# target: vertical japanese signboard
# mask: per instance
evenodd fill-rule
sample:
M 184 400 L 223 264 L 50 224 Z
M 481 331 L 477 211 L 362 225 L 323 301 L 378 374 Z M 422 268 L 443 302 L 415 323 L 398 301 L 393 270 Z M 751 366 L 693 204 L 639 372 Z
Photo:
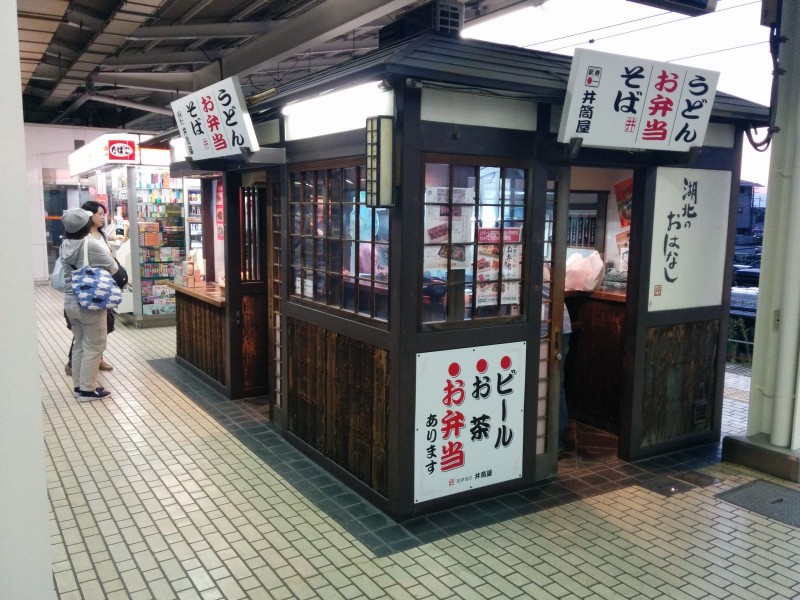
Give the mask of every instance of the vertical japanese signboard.
M 714 100 L 719 74 L 713 71 L 588 50 L 578 49 L 574 54 L 558 138 L 558 142 L 567 143 L 574 138 L 581 138 L 583 146 L 644 149 L 686 152 L 694 146 L 702 146 Z
M 657 171 L 648 301 L 649 311 L 658 311 L 720 305 L 722 298 L 731 186 L 731 173 L 727 171 L 714 171 L 683 168 L 659 168 Z
M 416 373 L 415 450 L 415 503 L 422 502 L 522 477 L 523 426 L 525 382 L 526 342 L 512 343 L 418 354 Z
M 187 156 L 195 160 L 228 156 L 240 154 L 243 147 L 255 152 L 259 147 L 238 79 L 231 77 L 193 93 L 171 103 L 179 131 L 185 143 Z

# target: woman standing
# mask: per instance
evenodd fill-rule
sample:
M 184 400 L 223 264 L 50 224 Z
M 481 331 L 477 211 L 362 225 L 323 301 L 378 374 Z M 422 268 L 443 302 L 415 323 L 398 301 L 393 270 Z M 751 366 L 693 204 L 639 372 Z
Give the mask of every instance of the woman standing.
M 110 392 L 96 385 L 101 357 L 106 347 L 107 328 L 106 311 L 100 310 L 94 311 L 82 309 L 72 289 L 72 271 L 84 266 L 84 244 L 88 244 L 88 262 L 89 266 L 105 268 L 112 275 L 117 272 L 118 266 L 107 246 L 94 240 L 90 235 L 93 213 L 81 208 L 71 208 L 64 212 L 62 219 L 65 231 L 64 241 L 62 242 L 60 255 L 66 266 L 64 309 L 72 329 L 74 338 L 74 345 L 72 359 L 72 374 L 75 387 L 74 391 L 79 401 L 88 401 L 110 397 Z
M 106 212 L 103 205 L 95 201 L 86 201 L 81 208 L 93 214 L 90 220 L 91 226 L 89 235 L 99 243 L 107 248 L 111 256 L 115 258 L 115 254 L 108 243 L 108 239 L 103 229 L 106 224 L 105 218 Z M 68 363 L 65 367 L 65 373 L 72 376 L 72 361 L 74 342 L 74 338 L 69 351 Z M 99 370 L 108 372 L 113 371 L 113 366 L 109 363 L 101 356 Z M 112 311 L 107 314 L 107 333 L 111 333 L 114 321 Z M 68 326 L 70 328 L 69 319 L 67 319 Z

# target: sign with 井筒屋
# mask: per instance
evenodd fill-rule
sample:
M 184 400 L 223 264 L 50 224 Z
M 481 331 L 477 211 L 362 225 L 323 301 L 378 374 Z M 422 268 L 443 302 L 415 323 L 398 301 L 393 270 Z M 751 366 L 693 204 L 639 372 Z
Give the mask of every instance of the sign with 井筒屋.
M 186 147 L 187 157 L 196 160 L 228 156 L 240 154 L 243 148 L 254 152 L 259 148 L 252 122 L 237 78 L 231 77 L 195 92 L 171 103 L 177 125 Z
M 692 147 L 702 147 L 715 96 L 719 73 L 707 70 L 582 49 L 577 49 L 574 54 L 558 138 L 558 142 L 567 143 L 574 138 L 581 138 L 583 146 L 686 152 Z
M 657 168 L 648 301 L 649 311 L 660 311 L 719 305 L 722 301 L 725 256 L 727 247 L 727 229 L 731 191 L 731 172 L 678 168 Z
M 416 373 L 415 451 L 415 503 L 422 502 L 522 477 L 523 428 L 526 354 L 526 342 L 503 344 L 417 354 Z

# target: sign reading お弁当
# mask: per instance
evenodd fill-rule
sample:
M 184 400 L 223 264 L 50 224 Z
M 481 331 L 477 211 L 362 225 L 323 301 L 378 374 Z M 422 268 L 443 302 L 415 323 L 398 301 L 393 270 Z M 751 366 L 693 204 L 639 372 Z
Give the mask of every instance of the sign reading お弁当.
M 526 342 L 494 345 L 417 354 L 415 432 L 415 503 L 422 502 L 522 477 L 523 425 L 525 384 Z
M 703 143 L 714 100 L 719 74 L 713 71 L 588 50 L 578 49 L 574 54 L 558 138 L 559 142 L 567 143 L 574 138 L 581 138 L 583 146 L 676 151 L 684 152 Z
M 228 156 L 240 154 L 243 147 L 253 152 L 259 149 L 258 143 L 237 77 L 231 77 L 170 103 L 181 135 L 185 143 L 187 155 L 195 160 Z

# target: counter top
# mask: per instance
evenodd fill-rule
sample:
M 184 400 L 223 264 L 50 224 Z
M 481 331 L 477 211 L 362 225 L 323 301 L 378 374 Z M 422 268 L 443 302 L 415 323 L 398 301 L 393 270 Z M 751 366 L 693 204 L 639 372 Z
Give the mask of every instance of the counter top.
M 177 292 L 190 296 L 218 307 L 223 307 L 226 305 L 225 290 L 214 283 L 203 282 L 196 287 L 186 287 L 173 282 L 166 284 Z
M 602 286 L 591 291 L 569 290 L 565 292 L 565 298 L 582 297 L 624 303 L 626 300 L 627 290 L 623 288 L 614 288 Z

